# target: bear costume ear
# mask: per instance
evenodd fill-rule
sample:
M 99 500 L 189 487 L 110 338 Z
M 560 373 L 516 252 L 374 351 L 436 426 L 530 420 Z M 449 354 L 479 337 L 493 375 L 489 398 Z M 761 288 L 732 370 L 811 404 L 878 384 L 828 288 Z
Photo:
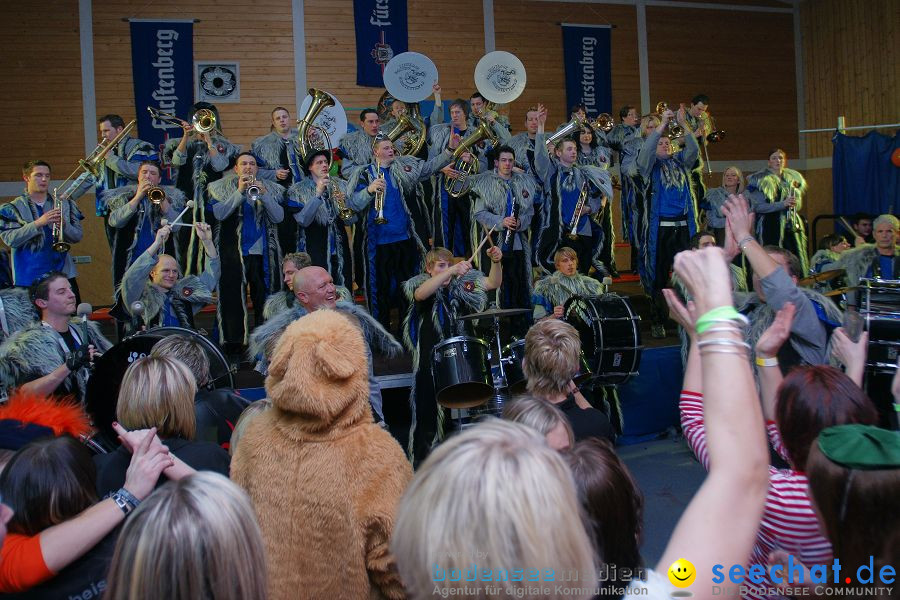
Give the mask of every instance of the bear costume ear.
M 311 357 L 315 366 L 327 380 L 344 380 L 352 376 L 358 369 L 358 360 L 353 354 L 353 348 L 344 342 L 347 336 L 341 336 L 345 339 L 326 340 L 322 339 L 317 341 L 312 348 Z

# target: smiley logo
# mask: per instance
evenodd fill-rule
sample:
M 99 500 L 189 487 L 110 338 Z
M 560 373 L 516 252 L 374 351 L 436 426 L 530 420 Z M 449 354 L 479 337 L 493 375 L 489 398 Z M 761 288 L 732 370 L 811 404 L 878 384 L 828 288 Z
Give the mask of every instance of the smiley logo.
M 681 558 L 674 562 L 667 571 L 669 580 L 675 587 L 684 588 L 689 587 L 694 581 L 696 577 L 696 570 L 693 564 L 688 560 Z

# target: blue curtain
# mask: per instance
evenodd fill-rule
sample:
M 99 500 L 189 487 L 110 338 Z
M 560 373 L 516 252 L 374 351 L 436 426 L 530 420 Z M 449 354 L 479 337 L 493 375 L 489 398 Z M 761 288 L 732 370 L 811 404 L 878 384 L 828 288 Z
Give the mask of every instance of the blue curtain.
M 862 137 L 855 137 L 836 133 L 832 140 L 834 145 L 833 162 L 833 191 L 834 213 L 839 214 L 853 214 L 857 212 L 864 212 L 874 215 L 890 213 L 894 214 L 900 207 L 900 168 L 891 163 L 891 153 L 900 146 L 900 138 L 896 133 L 890 137 L 873 131 Z

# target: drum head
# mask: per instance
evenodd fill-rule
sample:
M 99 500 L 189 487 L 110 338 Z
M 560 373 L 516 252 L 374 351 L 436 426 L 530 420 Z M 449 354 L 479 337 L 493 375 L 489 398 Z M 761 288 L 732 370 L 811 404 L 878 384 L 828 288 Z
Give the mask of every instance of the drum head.
M 425 55 L 415 52 L 404 52 L 393 57 L 386 65 L 383 72 L 384 84 L 388 93 L 396 99 L 405 102 L 419 102 L 429 97 L 432 93 L 432 87 L 438 80 L 438 71 L 433 62 Z
M 488 101 L 498 104 L 506 104 L 512 102 L 524 91 L 526 83 L 526 73 L 524 65 L 519 58 L 509 52 L 501 51 L 496 51 L 487 54 L 480 59 L 476 66 L 474 76 L 476 88 Z
M 564 320 L 574 327 L 579 335 L 583 355 L 597 380 L 602 384 L 618 384 L 627 382 L 636 372 L 640 363 L 642 347 L 638 322 L 639 318 L 626 299 L 615 294 L 605 294 L 601 296 L 583 297 L 576 296 L 569 299 L 564 306 Z
M 203 346 L 209 360 L 209 369 L 212 388 L 234 387 L 233 376 L 223 355 L 211 341 L 194 331 L 179 327 L 159 327 L 127 338 L 113 347 L 96 360 L 90 377 L 87 382 L 85 402 L 86 408 L 99 434 L 97 441 L 102 445 L 115 447 L 117 438 L 111 426 L 116 417 L 117 403 L 120 385 L 126 370 L 134 361 L 149 355 L 156 343 L 171 335 L 181 335 L 195 339 Z
M 314 124 L 320 127 L 328 134 L 332 148 L 337 148 L 341 139 L 347 133 L 347 119 L 345 110 L 337 98 L 332 94 L 328 93 L 331 98 L 334 102 L 333 106 L 327 107 L 321 111 L 314 121 Z M 299 115 L 305 115 L 312 102 L 312 96 L 307 95 L 301 105 Z

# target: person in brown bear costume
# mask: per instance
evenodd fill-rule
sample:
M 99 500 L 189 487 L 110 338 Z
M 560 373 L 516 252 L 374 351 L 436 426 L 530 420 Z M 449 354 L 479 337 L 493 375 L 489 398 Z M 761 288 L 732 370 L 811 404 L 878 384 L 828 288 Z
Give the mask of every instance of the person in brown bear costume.
M 404 591 L 388 544 L 395 521 L 395 509 L 413 473 L 400 446 L 388 432 L 375 425 L 368 402 L 368 384 L 365 342 L 360 331 L 348 318 L 335 310 L 318 310 L 295 321 L 285 330 L 271 359 L 265 389 L 274 406 L 251 422 L 231 462 L 231 477 L 250 495 L 264 536 L 269 574 L 269 599 L 334 598 L 366 600 L 371 597 L 404 598 Z

